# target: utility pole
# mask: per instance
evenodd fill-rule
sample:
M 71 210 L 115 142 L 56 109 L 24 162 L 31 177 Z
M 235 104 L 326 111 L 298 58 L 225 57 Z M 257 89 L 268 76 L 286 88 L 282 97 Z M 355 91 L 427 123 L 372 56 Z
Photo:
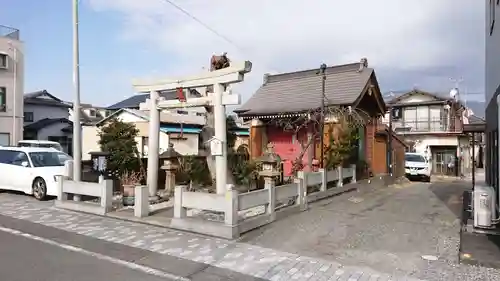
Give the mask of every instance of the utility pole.
M 81 136 L 80 109 L 80 84 L 79 61 L 79 35 L 78 4 L 79 0 L 72 0 L 73 20 L 73 79 L 74 91 L 73 114 L 73 157 L 74 161 L 73 166 L 73 181 L 81 181 L 81 157 L 82 159 L 81 150 L 81 143 L 82 145 Z M 75 196 L 75 201 L 79 201 L 79 198 Z
M 393 135 L 392 137 L 393 132 L 392 125 L 393 114 L 393 110 L 392 106 L 389 106 L 389 124 L 388 143 L 388 157 L 387 155 L 388 162 L 388 166 L 387 164 L 388 169 L 388 173 L 391 177 L 393 173 L 393 167 L 392 163 L 393 161 L 392 152 L 393 152 L 392 139 Z
M 17 47 L 12 44 L 12 42 L 8 42 L 13 53 L 13 58 L 14 62 L 13 67 L 14 76 L 13 97 L 14 95 L 13 102 L 13 112 L 12 143 L 13 146 L 17 146 L 18 137 L 17 120 L 17 100 L 19 96 L 17 92 L 18 91 L 17 82 L 18 84 L 17 77 L 17 73 L 18 69 L 17 64 L 18 64 L 17 51 Z
M 320 167 L 324 169 L 324 136 L 325 114 L 325 103 L 326 95 L 325 91 L 326 77 L 326 68 L 327 68 L 326 64 L 322 64 L 320 67 L 320 72 L 322 76 L 322 87 L 321 108 L 321 112 L 320 133 L 320 148 L 321 156 Z

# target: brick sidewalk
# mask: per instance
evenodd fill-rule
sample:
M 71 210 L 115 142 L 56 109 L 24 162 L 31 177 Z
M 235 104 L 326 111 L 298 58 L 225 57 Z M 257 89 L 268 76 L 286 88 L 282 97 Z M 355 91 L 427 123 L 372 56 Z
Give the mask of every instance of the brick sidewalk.
M 53 208 L 51 202 L 41 202 L 35 201 L 28 197 L 8 194 L 1 194 L 0 199 L 0 214 L 87 236 L 161 253 L 203 263 L 253 276 L 275 281 L 280 280 L 343 280 L 347 281 L 418 280 L 410 277 L 397 277 L 378 272 L 370 268 L 343 266 L 334 262 L 278 251 L 271 249 L 183 232 L 136 223 L 103 217 L 72 212 Z

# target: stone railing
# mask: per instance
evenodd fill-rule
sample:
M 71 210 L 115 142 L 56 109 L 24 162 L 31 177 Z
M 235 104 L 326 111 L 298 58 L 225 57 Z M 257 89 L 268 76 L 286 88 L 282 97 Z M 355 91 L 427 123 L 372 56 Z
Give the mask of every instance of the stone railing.
M 54 203 L 55 207 L 77 211 L 102 215 L 107 213 L 112 210 L 113 180 L 106 180 L 101 176 L 98 183 L 75 181 L 61 175 L 62 176 L 56 176 L 58 194 L 57 199 Z M 84 197 L 88 197 L 97 198 L 99 203 L 93 203 L 82 201 L 69 200 L 69 196 L 70 194 L 79 198 Z
M 348 185 L 344 186 L 344 181 L 355 182 L 355 166 L 348 168 L 341 168 L 330 171 L 321 170 L 313 173 L 299 173 L 299 178 L 292 183 L 279 186 L 275 186 L 275 180 L 270 177 L 265 177 L 265 188 L 245 193 L 230 189 L 224 195 L 199 192 L 187 192 L 185 186 L 177 186 L 175 190 L 174 217 L 171 222 L 171 227 L 230 239 L 237 238 L 243 233 L 270 223 L 282 217 L 307 209 L 307 202 L 319 200 L 355 188 Z M 224 218 L 219 221 L 210 221 L 187 216 L 189 209 L 201 210 L 219 214 Z M 320 190 L 311 194 L 307 194 L 307 186 L 320 185 Z M 329 183 L 334 183 L 335 187 L 329 187 Z M 248 213 L 255 213 L 249 217 Z
M 305 190 L 311 186 L 319 185 L 319 189 L 318 191 L 307 194 L 307 202 L 313 202 L 348 191 L 356 187 L 353 187 L 348 185 L 344 186 L 344 182 L 355 183 L 356 181 L 356 165 L 352 165 L 348 168 L 339 167 L 336 169 L 328 171 L 321 169 L 317 172 L 304 172 L 302 171 L 298 173 L 298 177 L 303 185 Z M 334 185 L 332 187 L 330 183 Z

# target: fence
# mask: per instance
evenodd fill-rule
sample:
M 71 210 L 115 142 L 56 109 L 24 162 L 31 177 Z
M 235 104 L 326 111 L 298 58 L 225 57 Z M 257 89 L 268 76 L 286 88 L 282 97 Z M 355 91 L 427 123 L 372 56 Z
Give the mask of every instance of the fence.
M 98 183 L 86 182 L 76 182 L 67 177 L 60 175 L 62 176 L 56 176 L 58 197 L 54 204 L 58 208 L 68 209 L 70 210 L 103 215 L 112 210 L 113 183 L 112 180 L 106 180 L 101 176 Z M 86 201 L 86 202 L 70 200 L 69 195 L 85 196 L 89 197 L 96 198 L 98 202 Z
M 265 188 L 245 193 L 230 189 L 223 195 L 198 192 L 187 192 L 185 186 L 177 186 L 175 190 L 174 217 L 171 222 L 171 227 L 231 239 L 237 238 L 243 233 L 270 223 L 281 217 L 307 209 L 307 202 L 319 200 L 355 188 L 353 187 L 344 187 L 345 182 L 355 181 L 357 169 L 353 166 L 349 168 L 341 168 L 330 171 L 321 170 L 313 173 L 300 173 L 298 178 L 293 183 L 275 186 L 275 180 L 271 178 L 265 178 Z M 223 221 L 209 221 L 187 216 L 187 209 L 195 209 L 213 212 L 223 215 Z M 319 191 L 307 195 L 307 187 L 316 185 L 320 185 Z M 254 215 L 248 217 L 249 213 Z

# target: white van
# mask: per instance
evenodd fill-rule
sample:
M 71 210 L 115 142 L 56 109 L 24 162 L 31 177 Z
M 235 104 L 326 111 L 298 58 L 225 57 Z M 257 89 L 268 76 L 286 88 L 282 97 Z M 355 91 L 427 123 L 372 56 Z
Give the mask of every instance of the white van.
M 65 162 L 72 159 L 69 155 L 53 148 L 27 147 L 0 147 L 0 189 L 18 191 L 34 196 L 37 200 L 42 200 L 47 196 L 56 196 L 57 192 L 56 175 L 64 175 L 65 170 L 64 166 Z
M 62 147 L 58 142 L 42 140 L 22 140 L 18 142 L 18 147 L 34 147 L 49 148 L 53 148 L 59 151 L 64 151 Z

